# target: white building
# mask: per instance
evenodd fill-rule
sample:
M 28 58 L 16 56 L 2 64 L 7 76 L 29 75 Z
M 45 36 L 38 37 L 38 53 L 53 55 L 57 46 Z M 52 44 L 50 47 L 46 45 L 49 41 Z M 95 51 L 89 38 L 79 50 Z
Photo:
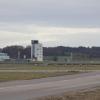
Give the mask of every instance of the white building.
M 36 40 L 32 40 L 31 43 L 31 59 L 34 61 L 43 61 L 43 47 L 41 43 L 40 43 Z
M 10 60 L 9 59 L 11 58 L 5 53 L 0 53 L 0 61 Z

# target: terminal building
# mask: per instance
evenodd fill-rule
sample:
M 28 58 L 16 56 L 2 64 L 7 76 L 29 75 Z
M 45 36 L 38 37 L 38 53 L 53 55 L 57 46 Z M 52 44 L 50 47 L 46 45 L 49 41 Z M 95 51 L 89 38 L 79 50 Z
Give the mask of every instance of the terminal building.
M 41 43 L 40 44 L 38 40 L 32 40 L 31 43 L 31 57 L 32 61 L 39 61 L 39 62 L 43 61 L 43 47 Z
M 10 59 L 10 57 L 5 53 L 0 53 L 0 61 L 5 61 Z

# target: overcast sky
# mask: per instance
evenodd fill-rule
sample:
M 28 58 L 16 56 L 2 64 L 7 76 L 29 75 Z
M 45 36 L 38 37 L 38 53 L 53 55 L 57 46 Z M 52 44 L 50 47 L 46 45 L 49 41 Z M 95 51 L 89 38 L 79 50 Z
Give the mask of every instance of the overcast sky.
M 56 46 L 60 45 L 65 46 L 100 46 L 100 0 L 0 0 L 0 47 L 4 47 L 8 45 L 22 45 L 27 46 L 25 45 L 30 45 L 30 40 L 38 39 L 39 40 L 45 45 L 43 46 Z

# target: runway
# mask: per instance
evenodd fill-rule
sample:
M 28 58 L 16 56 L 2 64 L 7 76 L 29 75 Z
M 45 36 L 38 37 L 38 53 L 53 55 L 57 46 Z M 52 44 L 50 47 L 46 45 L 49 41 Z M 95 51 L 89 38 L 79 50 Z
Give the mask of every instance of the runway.
M 0 83 L 0 100 L 36 100 L 34 99 L 42 96 L 45 96 L 57 94 L 69 91 L 80 89 L 92 88 L 93 87 L 100 86 L 100 72 L 90 72 L 92 73 L 88 72 L 90 73 L 86 73 L 75 75 L 63 76 L 47 78 L 31 80 L 24 81 L 20 81 L 8 82 Z

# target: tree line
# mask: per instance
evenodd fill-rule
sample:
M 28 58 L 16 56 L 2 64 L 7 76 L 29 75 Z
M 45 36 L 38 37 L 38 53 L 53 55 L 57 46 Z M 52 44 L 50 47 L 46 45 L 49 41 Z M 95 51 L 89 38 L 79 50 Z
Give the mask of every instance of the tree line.
M 46 56 L 69 56 L 71 53 L 76 54 L 81 54 L 86 55 L 91 58 L 100 58 L 100 47 L 69 47 L 60 46 L 56 47 L 44 47 L 43 50 L 43 55 Z M 18 58 L 18 52 L 20 52 L 20 58 L 22 58 L 23 59 L 25 55 L 28 60 L 31 56 L 31 46 L 24 47 L 22 46 L 8 46 L 6 47 L 5 47 L 1 49 L 0 48 L 0 52 L 7 53 L 10 57 L 15 59 Z

